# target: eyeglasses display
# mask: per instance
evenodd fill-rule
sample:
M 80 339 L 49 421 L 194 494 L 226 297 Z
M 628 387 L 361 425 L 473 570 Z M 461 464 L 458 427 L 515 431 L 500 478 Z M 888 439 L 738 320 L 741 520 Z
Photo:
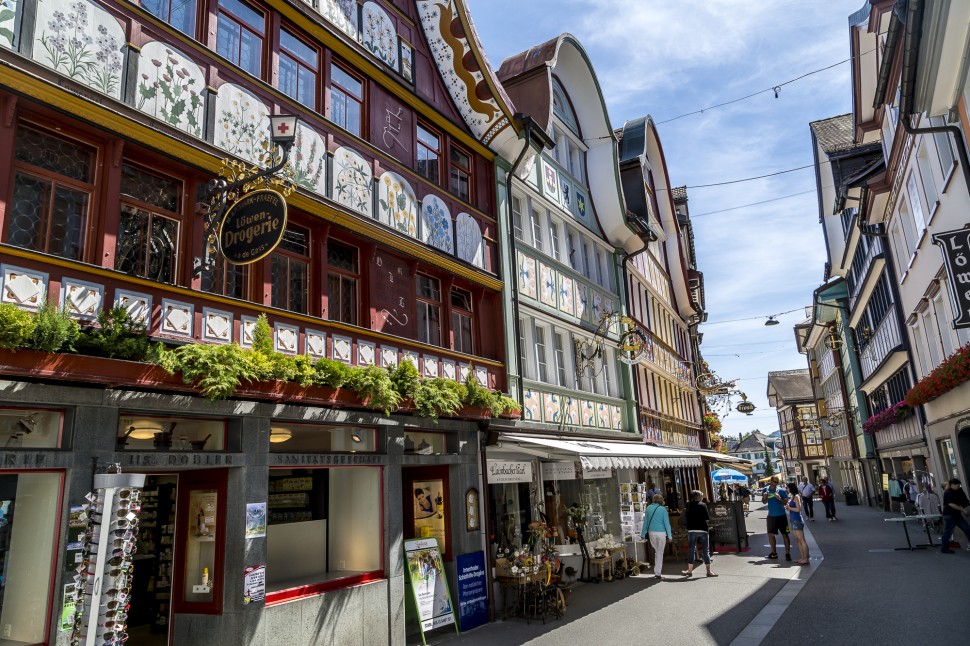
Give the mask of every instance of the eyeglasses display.
M 86 501 L 77 519 L 85 524 L 78 538 L 83 544 L 83 552 L 74 577 L 75 601 L 75 618 L 70 642 L 71 646 L 91 645 L 112 646 L 126 642 L 128 638 L 126 626 L 134 567 L 131 557 L 136 551 L 135 539 L 138 534 L 141 492 L 145 479 L 145 474 L 121 474 L 119 468 L 116 473 L 95 475 L 95 490 L 85 496 Z

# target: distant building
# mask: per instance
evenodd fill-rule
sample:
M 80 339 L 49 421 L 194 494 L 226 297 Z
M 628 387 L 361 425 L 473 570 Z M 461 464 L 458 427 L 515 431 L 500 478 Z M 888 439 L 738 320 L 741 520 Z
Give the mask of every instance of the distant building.
M 819 477 L 828 475 L 825 447 L 819 422 L 809 373 L 806 369 L 769 372 L 767 394 L 770 405 L 776 409 L 784 447 L 784 453 L 791 468 L 789 475 L 796 477 L 807 475 L 813 481 Z
M 752 464 L 752 474 L 755 479 L 759 479 L 765 476 L 766 466 L 766 453 L 772 464 L 775 473 L 784 478 L 785 472 L 781 449 L 781 433 L 777 432 L 767 435 L 757 430 L 748 434 L 739 436 L 738 441 L 729 445 L 728 454 L 743 459 L 750 460 Z

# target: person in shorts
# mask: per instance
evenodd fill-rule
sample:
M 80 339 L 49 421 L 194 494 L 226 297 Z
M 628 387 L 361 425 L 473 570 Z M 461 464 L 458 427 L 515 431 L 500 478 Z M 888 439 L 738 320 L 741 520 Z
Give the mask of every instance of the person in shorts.
M 794 483 L 788 484 L 788 499 L 786 505 L 788 511 L 790 528 L 791 533 L 794 537 L 799 550 L 799 559 L 794 562 L 800 565 L 809 565 L 809 550 L 804 531 L 804 524 L 805 520 L 803 506 L 803 498 L 798 492 L 798 486 Z
M 791 561 L 790 550 L 791 546 L 789 534 L 789 528 L 786 504 L 788 496 L 786 488 L 780 485 L 778 476 L 772 476 L 767 493 L 768 514 L 767 519 L 767 532 L 771 551 L 767 557 L 769 559 L 778 559 L 776 536 L 780 532 L 784 543 L 786 561 Z

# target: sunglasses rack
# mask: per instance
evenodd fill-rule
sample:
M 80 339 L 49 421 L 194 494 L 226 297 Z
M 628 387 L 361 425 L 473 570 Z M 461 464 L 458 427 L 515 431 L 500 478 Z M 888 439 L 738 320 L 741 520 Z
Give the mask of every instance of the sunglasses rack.
M 70 646 L 113 646 L 127 642 L 126 624 L 133 569 L 132 560 L 137 535 L 141 491 L 145 483 L 145 474 L 106 473 L 94 477 L 94 490 L 87 494 L 81 518 L 85 521 L 83 557 L 74 578 L 76 599 L 75 621 Z

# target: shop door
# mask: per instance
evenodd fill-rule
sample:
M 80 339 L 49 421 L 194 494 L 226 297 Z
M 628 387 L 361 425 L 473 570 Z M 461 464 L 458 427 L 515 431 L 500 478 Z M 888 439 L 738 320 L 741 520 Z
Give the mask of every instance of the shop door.
M 179 519 L 177 515 L 178 476 L 174 474 L 155 474 L 147 476 L 141 496 L 141 511 L 139 515 L 137 550 L 132 558 L 133 573 L 127 623 L 129 642 L 146 646 L 168 646 L 170 629 L 173 570 L 173 564 L 176 558 L 175 531 Z
M 176 614 L 222 614 L 222 594 L 224 575 L 225 520 L 226 515 L 228 472 L 224 470 L 188 471 L 180 474 L 177 504 L 178 512 L 175 538 L 180 556 L 174 561 L 173 592 L 173 609 Z
M 452 560 L 450 509 L 450 492 L 447 466 L 425 466 L 427 467 L 404 468 L 402 472 L 403 495 L 402 499 L 403 521 L 403 530 L 406 538 L 436 538 L 445 561 Z

